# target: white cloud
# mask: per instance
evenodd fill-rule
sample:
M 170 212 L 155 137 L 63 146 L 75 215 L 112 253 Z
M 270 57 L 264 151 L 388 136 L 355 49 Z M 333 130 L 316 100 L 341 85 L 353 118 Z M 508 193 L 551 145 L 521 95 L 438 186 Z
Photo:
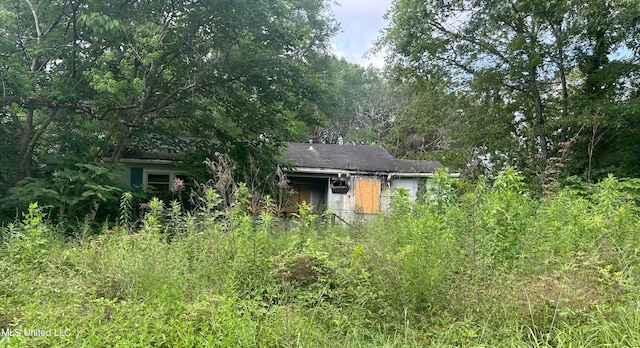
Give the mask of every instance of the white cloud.
M 331 43 L 331 53 L 335 56 L 339 58 L 345 58 L 345 52 L 342 51 L 338 49 L 337 45 L 335 43 Z
M 337 21 L 341 23 L 342 31 L 332 40 L 335 47 L 336 55 L 343 57 L 347 60 L 365 66 L 371 65 L 381 68 L 384 64 L 384 53 L 379 53 L 375 55 L 364 56 L 373 46 L 373 42 L 380 34 L 381 29 L 387 26 L 387 22 L 383 17 L 392 4 L 392 0 L 343 0 L 333 7 L 334 13 Z

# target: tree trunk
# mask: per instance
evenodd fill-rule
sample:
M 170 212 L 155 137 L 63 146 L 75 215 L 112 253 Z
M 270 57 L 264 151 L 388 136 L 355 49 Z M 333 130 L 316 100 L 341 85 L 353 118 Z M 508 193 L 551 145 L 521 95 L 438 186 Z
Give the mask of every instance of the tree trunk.
M 58 112 L 58 107 L 52 108 L 47 116 L 34 133 L 34 109 L 32 108 L 26 110 L 26 118 L 25 125 L 22 131 L 19 153 L 20 154 L 18 175 L 15 179 L 15 184 L 27 177 L 33 176 L 33 169 L 32 165 L 33 159 L 33 152 L 36 145 L 47 128 L 56 116 Z
M 534 128 L 534 132 L 538 133 L 538 138 L 540 150 L 540 154 L 543 160 L 548 159 L 548 140 L 545 134 L 543 129 L 545 124 L 544 113 L 541 96 L 539 91 L 535 72 L 532 72 L 530 81 L 531 95 L 534 106 L 535 117 Z
M 97 215 L 98 210 L 100 206 L 100 202 L 98 200 L 94 199 L 93 199 L 90 212 L 87 217 L 89 221 L 95 221 L 95 219 Z
M 15 178 L 15 184 L 27 177 L 32 176 L 32 153 L 30 153 L 28 149 L 33 128 L 33 123 L 34 109 L 26 109 L 26 118 L 20 141 L 19 156 L 19 163 L 17 176 Z
M 123 134 L 116 145 L 109 159 L 109 164 L 113 164 L 119 161 L 127 147 L 131 136 L 131 130 L 127 127 Z

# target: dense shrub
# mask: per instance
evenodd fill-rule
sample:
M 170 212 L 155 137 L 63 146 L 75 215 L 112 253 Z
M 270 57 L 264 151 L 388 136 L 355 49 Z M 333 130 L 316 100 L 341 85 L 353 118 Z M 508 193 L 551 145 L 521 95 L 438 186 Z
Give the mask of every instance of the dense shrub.
M 259 217 L 248 206 L 249 196 L 241 184 L 225 210 L 219 210 L 221 199 L 213 189 L 201 192 L 193 210 L 187 211 L 177 202 L 148 201 L 139 219 L 129 194 L 123 196 L 117 225 L 104 225 L 98 233 L 76 233 L 76 238 L 62 239 L 57 226 L 49 222 L 43 209 L 34 202 L 18 221 L 3 226 L 0 250 L 0 346 L 324 346 L 569 346 L 638 346 L 640 289 L 638 267 L 640 221 L 632 184 L 611 177 L 598 184 L 566 187 L 539 199 L 529 194 L 519 174 L 511 170 L 501 173 L 492 183 L 481 181 L 472 186 L 454 184 L 448 176 L 438 173 L 419 203 L 411 203 L 405 191 L 392 196 L 390 212 L 352 226 L 337 226 L 303 206 L 294 220 L 278 219 L 267 200 Z M 25 329 L 55 330 L 50 335 L 25 337 Z M 78 231 L 92 226 L 79 225 Z

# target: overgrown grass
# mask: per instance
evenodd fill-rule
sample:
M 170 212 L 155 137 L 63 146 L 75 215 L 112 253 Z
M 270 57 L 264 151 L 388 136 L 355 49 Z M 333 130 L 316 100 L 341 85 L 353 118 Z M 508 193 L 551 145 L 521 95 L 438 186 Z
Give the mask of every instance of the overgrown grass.
M 240 186 L 235 202 L 226 213 L 215 210 L 220 198 L 213 192 L 205 192 L 197 211 L 186 213 L 175 203 L 166 206 L 157 199 L 148 203 L 146 215 L 138 221 L 127 215 L 130 206 L 123 197 L 123 215 L 115 226 L 107 226 L 99 233 L 65 240 L 34 203 L 21 221 L 4 227 L 0 254 L 0 346 L 14 347 L 85 346 L 145 347 L 256 346 L 279 347 L 546 346 L 640 346 L 639 284 L 640 224 L 635 200 L 614 177 L 582 190 L 564 189 L 540 199 L 532 198 L 518 173 L 505 171 L 491 184 L 483 182 L 458 193 L 449 178 L 436 177 L 424 203 L 413 204 L 402 191 L 394 196 L 390 213 L 348 228 L 308 213 L 307 206 L 296 220 L 282 221 L 269 212 L 269 201 L 259 219 L 250 215 Z

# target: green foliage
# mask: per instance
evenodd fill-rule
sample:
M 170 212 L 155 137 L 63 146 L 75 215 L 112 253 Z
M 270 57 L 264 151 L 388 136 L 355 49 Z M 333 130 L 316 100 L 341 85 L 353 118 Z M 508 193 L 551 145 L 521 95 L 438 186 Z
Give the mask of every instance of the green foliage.
M 153 197 L 146 205 L 146 209 L 148 209 L 144 216 L 142 220 L 142 232 L 151 236 L 155 236 L 157 237 L 161 230 L 161 226 L 165 225 L 164 224 L 165 212 L 164 202 L 156 197 Z
M 400 219 L 404 218 L 408 214 L 410 213 L 412 207 L 411 200 L 408 190 L 403 188 L 399 188 L 394 191 L 390 198 L 390 203 L 391 215 Z
M 425 81 L 407 82 L 400 82 L 404 88 L 403 95 L 406 100 L 398 110 L 398 115 L 393 121 L 388 134 L 384 139 L 387 147 L 396 157 L 431 160 L 438 160 L 446 166 L 452 168 L 464 168 L 470 158 L 469 154 L 475 145 L 472 141 L 480 134 L 490 131 L 485 124 L 481 126 L 474 124 L 474 120 L 470 117 L 461 117 L 460 110 L 464 108 L 465 96 L 450 91 L 446 88 L 452 83 L 445 78 L 435 79 Z
M 4 89 L 0 99 L 0 150 L 8 155 L 0 158 L 0 192 L 4 196 L 10 187 L 22 188 L 31 183 L 22 195 L 26 201 L 47 199 L 58 209 L 60 199 L 52 192 L 60 189 L 46 184 L 52 180 L 37 169 L 48 164 L 48 157 L 76 156 L 81 159 L 58 168 L 61 176 L 72 177 L 80 171 L 92 171 L 96 168 L 76 168 L 77 163 L 118 162 L 127 150 L 157 152 L 167 150 L 168 143 L 149 145 L 149 134 L 163 135 L 163 139 L 187 136 L 200 139 L 170 150 L 198 152 L 198 166 L 204 156 L 218 150 L 247 165 L 249 154 L 266 166 L 275 162 L 283 143 L 292 139 L 303 126 L 317 124 L 316 111 L 322 97 L 321 69 L 314 70 L 315 62 L 328 57 L 328 39 L 337 30 L 324 0 L 259 2 L 203 0 L 126 2 L 116 6 L 104 1 L 87 0 L 80 3 L 70 0 L 51 2 L 34 0 L 25 2 L 3 2 L 0 6 L 0 52 L 0 80 Z M 121 194 L 105 184 L 83 188 L 84 198 L 101 203 Z M 78 202 L 64 202 L 64 210 Z M 63 212 L 73 219 L 76 212 Z
M 427 187 L 421 198 L 426 203 L 433 206 L 439 210 L 443 210 L 449 207 L 453 202 L 454 204 L 455 196 L 453 182 L 447 168 L 438 168 L 431 179 L 427 181 Z
M 17 224 L 9 224 L 6 231 L 6 235 L 7 251 L 9 255 L 17 260 L 19 265 L 24 268 L 31 267 L 36 267 L 47 258 L 43 257 L 51 240 L 50 230 L 45 220 L 46 215 L 43 211 L 42 207 L 39 207 L 37 203 L 31 203 L 27 212 L 23 213 L 23 219 Z
M 195 211 L 185 211 L 176 200 L 165 206 L 159 199 L 150 200 L 140 221 L 133 221 L 131 193 L 122 195 L 122 211 L 117 229 L 104 225 L 101 231 L 65 241 L 56 238 L 60 226 L 51 224 L 39 204 L 31 204 L 21 220 L 4 227 L 0 252 L 0 327 L 14 329 L 29 327 L 58 329 L 69 334 L 49 337 L 2 336 L 0 342 L 2 346 L 227 346 L 232 345 L 267 346 L 319 346 L 342 347 L 381 346 L 634 346 L 638 344 L 640 287 L 638 235 L 639 225 L 635 183 L 610 177 L 597 184 L 569 185 L 538 199 L 530 195 L 519 171 L 507 169 L 490 182 L 484 179 L 473 185 L 455 183 L 441 173 L 434 176 L 423 202 L 410 202 L 407 193 L 399 189 L 391 199 L 391 211 L 356 226 L 337 227 L 326 224 L 302 205 L 300 215 L 293 221 L 278 219 L 274 209 L 263 209 L 258 217 L 251 215 L 249 195 L 245 185 L 239 185 L 229 210 L 220 209 L 221 198 L 213 188 L 200 194 Z M 135 326 L 136 336 L 128 331 Z
M 327 56 L 312 62 L 310 68 L 314 73 L 319 72 L 320 90 L 316 112 L 320 118 L 320 124 L 314 125 L 307 134 L 303 133 L 297 138 L 301 141 L 312 140 L 319 143 L 374 144 L 380 144 L 382 139 L 386 136 L 403 102 L 403 98 L 398 88 L 391 85 L 383 76 L 382 72 L 371 67 L 365 68 L 332 56 Z
M 540 177 L 546 165 L 560 157 L 566 157 L 562 172 L 567 175 L 578 175 L 589 181 L 603 178 L 609 173 L 634 177 L 638 175 L 638 69 L 638 7 L 636 1 L 571 1 L 549 2 L 535 0 L 495 1 L 442 1 L 400 0 L 394 2 L 388 14 L 390 25 L 378 41 L 378 49 L 387 51 L 390 76 L 409 90 L 406 102 L 393 125 L 388 142 L 398 155 L 416 158 L 435 158 L 452 167 L 465 169 L 468 175 L 490 174 L 507 167 L 515 167 L 528 177 Z M 572 138 L 576 139 L 569 150 L 565 145 Z
M 101 205 L 109 207 L 116 202 L 121 191 L 117 167 L 96 162 L 76 163 L 77 158 L 59 158 L 43 163 L 40 169 L 41 177 L 22 180 L 17 187 L 9 189 L 8 195 L 0 199 L 0 207 L 5 218 L 10 217 L 11 212 L 23 210 L 32 202 L 38 202 L 48 208 L 52 218 L 81 219 L 89 215 L 92 221 L 96 216 Z M 103 216 L 112 212 L 107 210 Z
M 298 205 L 298 212 L 293 215 L 297 218 L 297 230 L 300 235 L 301 241 L 303 241 L 307 233 L 317 233 L 317 226 L 316 222 L 319 217 L 318 215 L 312 213 L 311 211 L 313 207 L 307 202 L 303 202 Z
M 172 200 L 169 205 L 167 211 L 168 217 L 166 230 L 167 234 L 170 239 L 187 231 L 187 220 L 183 213 L 183 208 L 180 203 L 176 200 Z
M 510 168 L 498 175 L 495 180 L 485 202 L 484 223 L 482 227 L 482 231 L 478 237 L 479 249 L 486 253 L 486 257 L 495 262 L 512 262 L 518 259 L 522 252 L 522 243 L 527 231 L 527 224 L 532 203 L 524 187 L 523 175 Z
M 133 209 L 132 204 L 133 196 L 131 192 L 123 192 L 120 201 L 120 215 L 118 221 L 121 227 L 128 231 L 132 230 L 133 216 Z

